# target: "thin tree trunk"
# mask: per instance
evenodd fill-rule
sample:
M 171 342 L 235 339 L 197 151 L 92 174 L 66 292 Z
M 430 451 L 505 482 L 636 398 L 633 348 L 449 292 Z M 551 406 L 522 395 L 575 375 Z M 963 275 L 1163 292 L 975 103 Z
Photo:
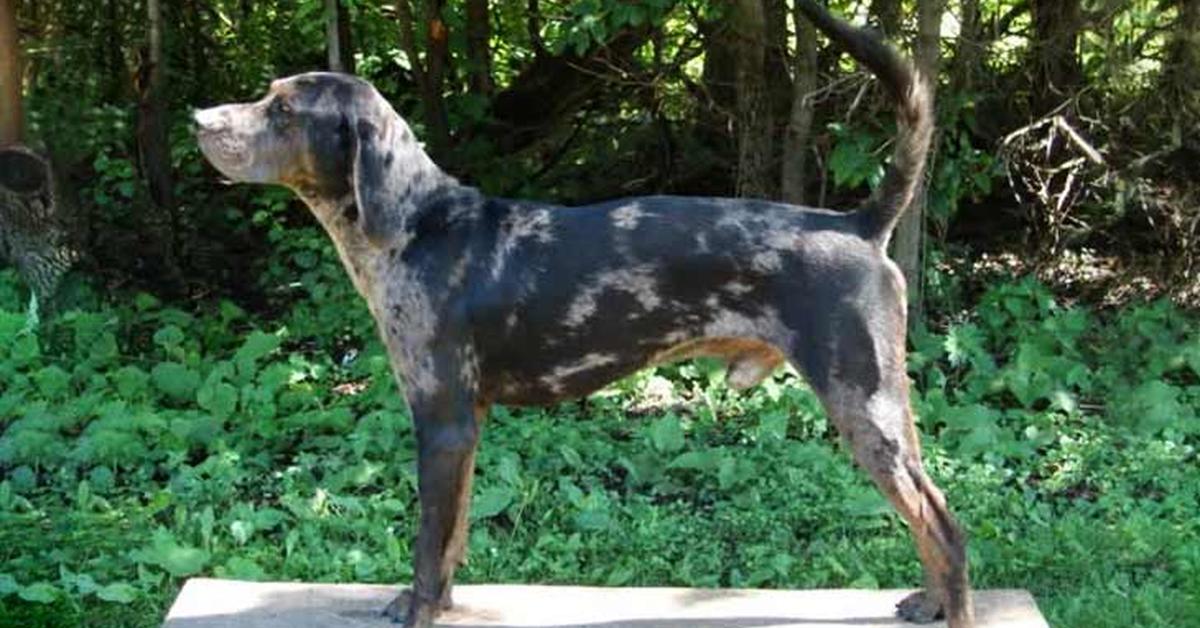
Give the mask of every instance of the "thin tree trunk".
M 449 126 L 443 91 L 445 73 L 449 58 L 449 32 L 441 16 L 446 0 L 425 0 L 426 44 L 426 72 L 427 84 L 425 88 L 426 116 L 434 155 L 443 159 L 447 157 L 450 143 Z
M 141 108 L 143 133 L 142 143 L 143 165 L 153 201 L 158 207 L 170 211 L 174 205 L 169 146 L 166 99 L 166 71 L 163 38 L 164 21 L 162 11 L 161 0 L 147 0 L 147 12 L 149 31 L 147 88 L 144 94 Z
M 0 0 L 0 146 L 24 142 L 24 119 L 22 101 L 22 60 L 16 25 L 16 0 Z
M 494 87 L 491 75 L 490 26 L 489 0 L 467 0 L 466 11 L 466 27 L 468 68 L 471 89 L 475 94 L 490 95 L 493 91 Z
M 732 7 L 736 55 L 738 158 L 736 184 L 736 195 L 744 197 L 771 198 L 771 183 L 772 129 L 771 112 L 765 76 L 765 43 L 767 36 L 763 0 L 738 0 Z
M 1035 113 L 1042 114 L 1054 108 L 1066 97 L 1073 93 L 1081 81 L 1082 73 L 1077 53 L 1078 41 L 1082 20 L 1079 0 L 1032 0 L 1034 40 L 1033 45 Z
M 350 51 L 349 42 L 349 28 L 348 17 L 344 8 L 339 0 L 324 0 L 325 10 L 326 43 L 327 49 L 329 70 L 334 72 L 353 73 L 353 57 Z
M 1178 112 L 1191 119 L 1193 124 L 1200 120 L 1200 0 L 1177 0 L 1179 7 L 1179 14 L 1169 51 L 1168 64 L 1164 70 L 1165 86 L 1179 106 Z
M 923 249 L 924 231 L 924 216 L 928 193 L 927 185 L 922 184 L 911 205 L 899 221 L 894 239 L 893 257 L 904 275 L 908 289 L 909 328 L 919 323 L 923 316 L 923 271 L 921 255 Z M 940 56 L 940 27 L 945 8 L 946 0 L 918 0 L 918 33 L 915 51 L 915 63 L 923 81 L 927 81 L 932 98 L 936 90 Z M 936 145 L 936 139 L 930 155 L 932 160 Z
M 126 90 L 128 85 L 128 73 L 125 67 L 123 53 L 124 47 L 120 0 L 107 0 L 105 8 L 106 31 L 105 36 L 105 76 L 102 80 L 106 82 L 105 99 L 110 103 L 122 102 L 127 94 Z
M 815 91 L 817 84 L 817 46 L 815 28 L 794 5 L 792 15 L 795 32 L 795 56 L 793 60 L 793 82 L 791 110 L 785 138 L 781 185 L 783 200 L 802 205 L 805 201 L 806 170 L 813 117 L 813 105 L 808 96 Z
M 887 39 L 895 39 L 899 38 L 902 14 L 900 0 L 872 0 L 870 5 L 869 12 L 873 17 L 878 27 Z
M 180 226 L 176 211 L 171 166 L 167 111 L 166 75 L 167 71 L 163 40 L 165 25 L 161 0 L 146 0 L 148 28 L 147 54 L 140 71 L 145 83 L 139 86 L 138 121 L 137 132 L 142 172 L 146 180 L 151 199 L 163 219 L 159 224 L 162 230 L 152 236 L 161 256 L 163 278 L 170 282 L 175 289 L 184 289 L 184 283 L 177 259 Z
M 338 12 L 338 42 L 341 48 L 340 55 L 344 72 L 350 74 L 354 74 L 356 70 L 352 32 L 352 22 L 344 0 L 338 0 L 337 4 Z
M 954 78 L 956 84 L 960 90 L 969 90 L 974 86 L 975 78 L 978 72 L 982 56 L 981 52 L 983 48 L 982 33 L 982 25 L 980 17 L 980 0 L 960 0 L 960 29 L 955 57 Z
M 409 60 L 413 76 L 420 89 L 426 138 L 435 160 L 444 159 L 448 152 L 450 140 L 444 97 L 442 93 L 444 73 L 448 51 L 448 32 L 441 18 L 441 12 L 444 0 L 424 0 L 425 43 L 426 53 L 423 60 L 418 50 L 416 38 L 416 20 L 409 0 L 397 0 L 396 7 L 401 43 Z
M 534 51 L 536 56 L 543 56 L 546 52 L 545 46 L 541 34 L 542 21 L 539 0 L 527 0 L 526 15 L 526 23 L 527 33 L 530 40 L 530 44 Z

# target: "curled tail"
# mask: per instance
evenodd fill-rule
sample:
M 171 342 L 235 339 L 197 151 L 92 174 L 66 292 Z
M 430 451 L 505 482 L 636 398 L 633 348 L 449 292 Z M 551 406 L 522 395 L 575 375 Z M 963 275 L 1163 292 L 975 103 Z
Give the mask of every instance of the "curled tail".
M 881 184 L 866 202 L 861 213 L 864 237 L 885 246 L 900 217 L 913 199 L 923 172 L 930 145 L 933 127 L 932 98 L 928 85 L 910 62 L 881 40 L 871 31 L 853 26 L 835 17 L 823 6 L 812 0 L 796 0 L 798 7 L 814 25 L 875 74 L 895 103 L 898 130 L 893 157 Z

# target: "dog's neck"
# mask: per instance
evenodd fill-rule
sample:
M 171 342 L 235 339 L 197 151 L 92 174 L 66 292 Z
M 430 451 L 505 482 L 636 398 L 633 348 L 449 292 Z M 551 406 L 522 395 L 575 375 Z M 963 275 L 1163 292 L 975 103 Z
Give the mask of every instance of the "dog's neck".
M 331 239 L 346 271 L 360 295 L 370 300 L 368 287 L 372 285 L 374 277 L 377 273 L 377 258 L 386 254 L 368 242 L 358 224 L 357 207 L 352 193 L 348 193 L 339 198 L 323 198 L 300 195 Z
M 446 191 L 468 190 L 453 177 L 442 171 L 424 151 L 405 121 L 392 110 L 385 102 L 376 119 L 387 119 L 378 138 L 382 145 L 377 151 L 387 156 L 386 167 L 379 180 L 372 182 L 384 191 L 386 202 L 373 205 L 383 214 L 371 216 L 373 230 L 368 228 L 368 216 L 358 202 L 371 202 L 355 192 L 355 173 L 351 173 L 348 189 L 335 195 L 322 195 L 298 189 L 297 193 L 309 207 L 332 239 L 346 270 L 360 294 L 371 303 L 374 297 L 370 288 L 388 285 L 381 275 L 400 260 L 404 251 L 415 236 L 415 226 L 424 212 L 443 211 L 430 202 Z
M 344 267 L 359 293 L 369 302 L 373 301 L 372 287 L 387 286 L 382 276 L 390 267 L 402 262 L 404 252 L 415 236 L 415 223 L 422 212 L 447 210 L 443 208 L 428 206 L 430 200 L 439 194 L 448 191 L 464 195 L 479 195 L 474 189 L 462 185 L 454 178 L 443 172 L 426 157 L 422 176 L 416 177 L 410 185 L 399 186 L 401 191 L 390 209 L 392 213 L 387 219 L 395 226 L 392 237 L 385 243 L 374 242 L 367 238 L 362 227 L 362 214 L 352 190 L 335 198 L 307 195 L 299 191 L 296 192 L 309 208 L 332 240 Z

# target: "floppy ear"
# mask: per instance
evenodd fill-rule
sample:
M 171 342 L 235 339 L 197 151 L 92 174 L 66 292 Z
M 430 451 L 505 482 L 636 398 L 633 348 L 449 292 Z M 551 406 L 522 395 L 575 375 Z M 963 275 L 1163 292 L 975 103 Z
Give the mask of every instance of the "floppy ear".
M 380 129 L 370 121 L 359 119 L 353 128 L 354 146 L 354 155 L 352 179 L 360 226 L 369 243 L 378 247 L 386 247 L 400 227 L 399 209 L 396 205 L 400 200 L 399 190 L 394 189 L 395 184 L 391 169 L 394 156 L 385 143 Z

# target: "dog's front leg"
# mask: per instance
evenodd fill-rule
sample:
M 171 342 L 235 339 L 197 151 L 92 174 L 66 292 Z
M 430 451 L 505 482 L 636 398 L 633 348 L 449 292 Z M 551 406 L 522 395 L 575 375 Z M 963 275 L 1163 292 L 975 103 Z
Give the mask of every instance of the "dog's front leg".
M 431 626 L 437 612 L 450 605 L 450 589 L 454 571 L 463 558 L 467 532 L 467 518 L 476 447 L 479 439 L 479 410 L 469 392 L 460 386 L 446 386 L 430 394 L 409 395 L 416 429 L 418 452 L 418 488 L 420 507 L 419 529 L 414 548 L 414 576 L 412 588 L 393 601 L 385 612 L 397 621 L 403 618 L 405 628 L 424 628 Z

